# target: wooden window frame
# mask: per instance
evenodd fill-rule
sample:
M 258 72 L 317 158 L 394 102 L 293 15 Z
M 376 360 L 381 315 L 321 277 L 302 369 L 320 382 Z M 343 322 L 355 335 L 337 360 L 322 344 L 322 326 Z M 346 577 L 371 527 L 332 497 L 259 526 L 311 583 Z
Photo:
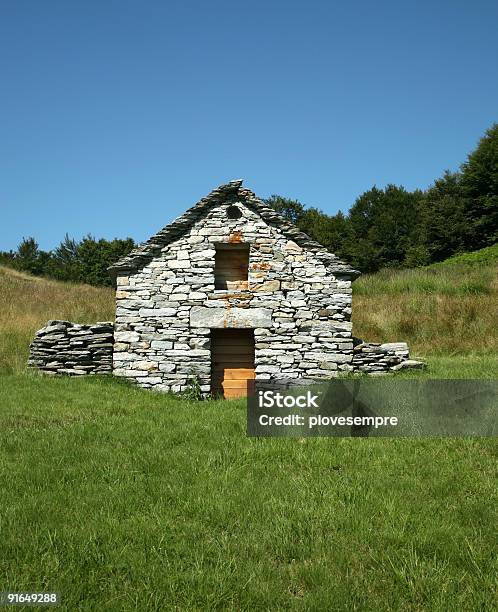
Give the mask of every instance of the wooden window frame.
M 215 262 L 214 266 L 215 286 L 215 290 L 232 290 L 239 291 L 248 290 L 250 247 L 250 243 L 239 243 L 235 244 L 227 243 L 215 243 Z M 230 261 L 230 255 L 234 256 Z

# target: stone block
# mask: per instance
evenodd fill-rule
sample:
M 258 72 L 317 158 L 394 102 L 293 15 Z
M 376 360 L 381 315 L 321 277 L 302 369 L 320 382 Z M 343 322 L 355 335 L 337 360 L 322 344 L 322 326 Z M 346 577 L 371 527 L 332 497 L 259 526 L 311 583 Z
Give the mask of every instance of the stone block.
M 425 369 L 426 367 L 425 362 L 414 360 L 409 359 L 404 361 L 390 368 L 391 370 L 396 371 L 406 369 Z
M 118 331 L 120 332 L 115 332 L 114 337 L 115 341 L 125 343 L 135 342 L 139 341 L 140 337 L 138 333 L 133 331 Z
M 169 349 L 173 348 L 173 342 L 164 340 L 155 340 L 151 341 L 151 348 L 154 349 Z
M 190 269 L 191 265 L 190 260 L 170 260 L 166 262 L 168 267 L 172 269 Z
M 158 362 L 154 361 L 141 360 L 139 361 L 135 361 L 133 364 L 133 368 L 136 369 L 140 370 L 149 371 L 157 370 L 158 368 Z
M 194 328 L 200 327 L 213 328 L 263 328 L 272 326 L 272 310 L 263 308 L 243 308 L 237 307 L 219 308 L 215 308 L 199 306 L 193 306 L 190 312 L 190 326 Z
M 259 365 L 257 366 L 256 366 L 255 370 L 257 374 L 262 373 L 271 373 L 269 374 L 275 373 L 275 374 L 280 372 L 281 371 L 281 367 L 276 365 Z
M 350 363 L 352 360 L 352 354 L 347 354 L 319 352 L 308 351 L 304 355 L 305 359 L 312 361 L 331 363 Z
M 172 308 L 151 308 L 153 309 L 145 308 L 141 308 L 138 314 L 142 317 L 158 317 L 156 318 L 165 317 L 171 317 L 176 315 L 176 309 Z
M 280 281 L 276 280 L 270 280 L 259 283 L 251 283 L 250 290 L 256 292 L 274 292 L 280 290 Z

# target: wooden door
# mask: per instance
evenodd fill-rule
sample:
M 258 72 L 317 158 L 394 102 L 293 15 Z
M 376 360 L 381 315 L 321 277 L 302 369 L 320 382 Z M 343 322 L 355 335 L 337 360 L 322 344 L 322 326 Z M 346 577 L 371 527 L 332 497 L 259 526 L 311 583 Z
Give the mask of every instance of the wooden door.
M 211 333 L 211 365 L 212 391 L 214 395 L 222 396 L 227 399 L 247 396 L 249 381 L 255 380 L 254 349 L 254 333 L 252 329 L 213 329 Z

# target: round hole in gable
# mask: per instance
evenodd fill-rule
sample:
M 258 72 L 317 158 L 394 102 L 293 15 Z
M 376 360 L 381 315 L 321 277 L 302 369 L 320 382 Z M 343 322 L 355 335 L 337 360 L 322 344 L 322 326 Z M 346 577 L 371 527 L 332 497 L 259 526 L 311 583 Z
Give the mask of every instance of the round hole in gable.
M 227 215 L 229 219 L 238 219 L 242 217 L 242 212 L 239 207 L 238 207 L 234 205 L 230 205 L 227 209 Z

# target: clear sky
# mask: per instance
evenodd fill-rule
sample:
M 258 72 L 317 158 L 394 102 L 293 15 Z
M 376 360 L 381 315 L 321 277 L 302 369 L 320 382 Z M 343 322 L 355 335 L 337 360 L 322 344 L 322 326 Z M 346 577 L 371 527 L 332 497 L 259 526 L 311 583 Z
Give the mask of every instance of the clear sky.
M 487 128 L 498 119 L 498 2 L 477 0 L 364 1 L 194 0 L 0 0 L 0 251 L 15 248 L 23 236 L 34 235 L 45 250 L 55 247 L 66 232 L 78 239 L 87 233 L 106 238 L 130 236 L 142 242 L 219 184 L 238 177 L 263 198 L 275 192 L 332 213 L 349 208 L 357 196 L 375 184 L 425 188 L 446 169 L 457 169 Z

